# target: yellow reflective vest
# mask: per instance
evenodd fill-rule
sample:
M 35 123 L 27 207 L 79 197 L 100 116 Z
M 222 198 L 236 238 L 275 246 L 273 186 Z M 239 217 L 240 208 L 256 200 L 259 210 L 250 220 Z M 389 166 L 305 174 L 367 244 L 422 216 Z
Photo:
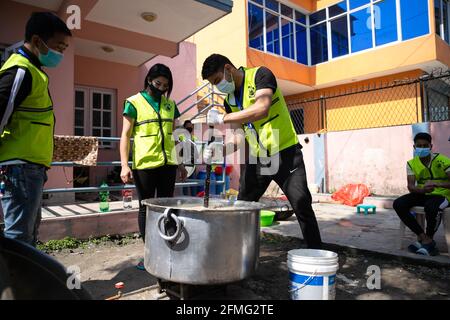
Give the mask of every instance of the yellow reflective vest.
M 270 156 L 299 143 L 297 135 L 295 130 L 284 97 L 278 87 L 272 98 L 272 104 L 269 111 L 269 115 L 265 118 L 250 124 L 244 125 L 244 130 L 246 134 L 246 138 L 249 144 L 251 154 L 256 157 L 259 156 L 263 157 Z M 238 112 L 250 107 L 255 103 L 256 85 L 255 80 L 256 74 L 259 68 L 243 68 L 245 75 L 242 97 L 242 106 L 238 101 L 241 97 L 235 97 L 233 102 L 229 94 L 225 100 L 233 112 Z
M 13 54 L 6 62 L 0 70 L 0 74 L 13 67 L 17 67 L 25 69 L 30 72 L 32 79 L 32 86 L 30 94 L 24 100 L 19 107 L 15 108 L 12 114 L 9 122 L 0 134 L 0 162 L 16 160 L 20 160 L 45 166 L 50 167 L 52 162 L 54 145 L 54 132 L 55 120 L 53 110 L 53 105 L 48 88 L 49 81 L 48 76 L 25 57 L 19 54 Z
M 437 183 L 450 182 L 446 171 L 450 166 L 450 158 L 440 154 L 434 154 L 429 168 L 425 166 L 422 162 L 419 157 L 414 157 L 412 160 L 408 161 L 408 165 L 414 173 L 417 183 L 417 187 L 423 187 L 426 182 L 429 181 L 435 182 Z M 439 195 L 445 197 L 450 201 L 450 189 L 444 188 L 435 188 L 432 192 L 426 195 Z
M 152 107 L 141 93 L 139 93 L 127 99 L 135 108 L 137 112 L 137 118 L 134 125 L 132 136 L 134 140 L 133 149 L 133 169 L 152 169 L 167 165 L 177 165 L 177 160 L 175 146 L 175 142 L 172 135 L 176 106 L 173 101 L 162 96 L 159 113 Z

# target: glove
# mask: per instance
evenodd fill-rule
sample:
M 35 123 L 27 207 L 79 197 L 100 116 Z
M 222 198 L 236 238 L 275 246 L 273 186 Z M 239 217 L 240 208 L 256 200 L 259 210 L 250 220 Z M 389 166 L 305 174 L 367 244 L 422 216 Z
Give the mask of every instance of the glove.
M 214 150 L 219 146 L 223 148 L 223 143 L 219 142 L 213 142 L 206 147 L 203 153 L 204 162 L 207 164 L 211 164 L 213 156 Z
M 209 126 L 220 125 L 224 123 L 224 115 L 221 113 L 216 109 L 212 109 L 208 112 L 207 117 L 207 123 Z

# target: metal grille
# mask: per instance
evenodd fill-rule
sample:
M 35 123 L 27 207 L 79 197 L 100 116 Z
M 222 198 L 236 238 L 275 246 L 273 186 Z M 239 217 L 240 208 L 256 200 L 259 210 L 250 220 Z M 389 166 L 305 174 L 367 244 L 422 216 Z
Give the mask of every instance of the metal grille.
M 443 121 L 450 120 L 450 72 L 436 76 L 430 75 L 419 78 L 397 81 L 387 84 L 371 85 L 355 90 L 338 93 L 328 94 L 324 96 L 308 99 L 288 100 L 288 104 L 295 127 L 303 128 L 296 131 L 306 133 L 314 133 L 322 130 L 333 131 L 340 131 L 406 125 L 426 121 Z
M 445 77 L 434 78 L 424 82 L 424 89 L 426 93 L 426 100 L 428 108 L 429 117 L 429 121 L 435 122 L 440 121 L 446 121 L 450 120 L 450 75 Z

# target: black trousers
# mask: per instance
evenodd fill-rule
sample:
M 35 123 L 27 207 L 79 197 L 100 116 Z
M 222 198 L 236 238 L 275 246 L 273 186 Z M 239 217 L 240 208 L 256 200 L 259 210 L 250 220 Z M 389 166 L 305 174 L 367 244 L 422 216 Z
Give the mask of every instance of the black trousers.
M 133 175 L 138 194 L 139 204 L 138 222 L 140 234 L 145 243 L 146 215 L 146 206 L 141 203 L 144 200 L 159 197 L 173 197 L 175 188 L 177 166 L 164 166 L 155 169 L 133 170 Z
M 393 206 L 399 217 L 406 226 L 417 235 L 424 233 L 423 228 L 418 223 L 415 218 L 410 212 L 410 208 L 417 206 L 423 206 L 426 214 L 426 235 L 432 238 L 438 229 L 441 219 L 441 211 L 448 206 L 448 202 L 446 198 L 442 196 L 418 194 L 414 193 L 410 193 L 405 195 L 404 195 L 394 201 Z
M 303 236 L 308 248 L 319 249 L 323 246 L 318 225 L 312 206 L 312 197 L 308 188 L 306 173 L 303 157 L 300 144 L 284 150 L 279 153 L 279 167 L 277 172 L 270 175 L 265 175 L 261 174 L 263 169 L 268 166 L 258 162 L 258 164 L 248 164 L 241 167 L 240 187 L 238 200 L 247 201 L 258 201 L 263 195 L 272 181 L 274 181 L 278 184 L 289 200 L 293 208 L 301 228 Z

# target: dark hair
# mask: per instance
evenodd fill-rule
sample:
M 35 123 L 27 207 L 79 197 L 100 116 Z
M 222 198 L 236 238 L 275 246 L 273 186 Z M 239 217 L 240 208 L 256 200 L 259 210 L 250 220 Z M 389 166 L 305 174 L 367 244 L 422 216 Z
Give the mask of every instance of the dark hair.
M 148 88 L 148 83 L 161 76 L 167 79 L 169 83 L 169 87 L 167 93 L 167 97 L 170 97 L 171 94 L 173 89 L 173 77 L 170 68 L 163 64 L 154 64 L 156 65 L 152 66 L 147 75 L 145 79 L 144 85 L 144 89 Z
M 192 121 L 190 120 L 186 120 L 183 125 L 183 127 L 186 127 L 187 124 L 192 124 Z
M 203 64 L 202 73 L 203 80 L 207 79 L 216 73 L 216 72 L 223 71 L 225 65 L 228 64 L 232 65 L 234 68 L 234 66 L 230 60 L 226 57 L 222 55 L 218 54 L 213 54 L 207 58 Z
M 25 39 L 26 42 L 30 42 L 33 35 L 38 35 L 43 41 L 47 41 L 51 38 L 57 33 L 61 33 L 68 36 L 72 36 L 72 34 L 65 23 L 57 16 L 52 13 L 48 12 L 34 12 L 29 19 L 26 26 Z
M 432 138 L 430 134 L 423 132 L 421 132 L 416 135 L 414 139 L 414 143 L 416 143 L 418 139 L 419 140 L 425 140 L 429 142 L 431 145 L 432 139 Z

